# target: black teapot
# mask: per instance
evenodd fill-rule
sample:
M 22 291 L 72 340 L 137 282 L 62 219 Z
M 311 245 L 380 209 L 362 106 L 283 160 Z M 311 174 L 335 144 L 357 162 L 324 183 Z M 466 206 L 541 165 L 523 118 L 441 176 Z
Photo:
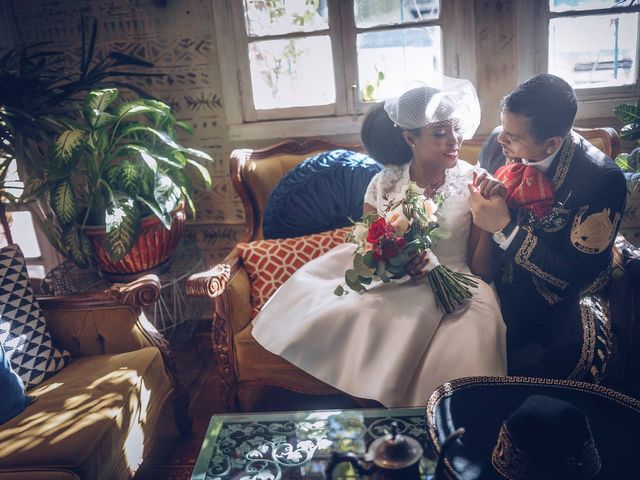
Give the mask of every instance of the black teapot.
M 417 440 L 412 437 L 398 433 L 398 424 L 394 421 L 391 425 L 391 431 L 384 436 L 373 441 L 364 455 L 358 455 L 352 452 L 340 452 L 334 451 L 326 470 L 326 477 L 331 480 L 333 471 L 338 464 L 344 462 L 350 462 L 360 475 L 366 475 L 372 480 L 421 480 L 419 464 L 424 452 L 423 448 Z M 464 433 L 464 428 L 455 432 L 444 442 L 442 451 L 437 463 L 433 479 L 435 480 L 440 477 L 438 473 L 441 469 L 441 465 L 444 451 L 453 441 Z

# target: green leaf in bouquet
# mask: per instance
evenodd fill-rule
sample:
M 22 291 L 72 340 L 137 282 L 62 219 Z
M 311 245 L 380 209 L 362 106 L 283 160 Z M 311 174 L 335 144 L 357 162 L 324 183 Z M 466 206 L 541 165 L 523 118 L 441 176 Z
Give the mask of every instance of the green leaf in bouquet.
M 410 257 L 410 256 L 405 249 L 402 253 L 388 260 L 389 265 L 387 265 L 387 270 L 390 270 L 390 267 L 403 267 L 409 261 Z
M 363 257 L 363 261 L 366 266 L 370 268 L 375 272 L 378 267 L 378 262 L 374 257 L 373 251 L 368 251 Z
M 376 275 L 380 277 L 383 277 L 381 276 L 385 275 L 386 267 L 384 261 L 380 260 L 381 261 L 378 261 L 376 269 Z
M 364 286 L 360 283 L 358 275 L 352 276 L 350 273 L 354 274 L 353 270 L 348 270 L 345 274 L 345 281 L 348 287 L 354 291 L 361 292 L 366 290 Z
M 356 271 L 352 269 L 348 269 L 345 273 L 345 279 L 347 283 L 351 283 L 358 282 L 358 278 L 359 276 L 356 272 Z
M 343 296 L 349 293 L 349 292 L 342 287 L 342 285 L 338 285 L 334 290 L 333 294 L 339 297 Z
M 359 275 L 363 277 L 369 277 L 374 273 L 375 269 L 367 265 L 362 254 L 356 253 L 354 256 L 353 264 L 355 272 Z
M 359 276 L 359 280 L 361 284 L 366 285 L 370 285 L 372 282 L 372 277 L 370 276 L 367 277 Z
M 443 227 L 437 227 L 430 231 L 430 237 L 432 241 L 445 240 L 449 239 L 451 236 L 451 232 L 442 228 Z

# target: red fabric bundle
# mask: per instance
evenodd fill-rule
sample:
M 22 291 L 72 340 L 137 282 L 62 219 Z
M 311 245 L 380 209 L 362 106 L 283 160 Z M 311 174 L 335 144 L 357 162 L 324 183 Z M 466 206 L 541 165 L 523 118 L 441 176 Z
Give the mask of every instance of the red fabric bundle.
M 495 177 L 504 183 L 507 188 L 506 203 L 511 208 L 522 208 L 529 209 L 536 218 L 540 218 L 550 213 L 553 202 L 554 191 L 552 182 L 541 172 L 534 167 L 520 163 L 514 163 L 500 167 L 495 173 Z

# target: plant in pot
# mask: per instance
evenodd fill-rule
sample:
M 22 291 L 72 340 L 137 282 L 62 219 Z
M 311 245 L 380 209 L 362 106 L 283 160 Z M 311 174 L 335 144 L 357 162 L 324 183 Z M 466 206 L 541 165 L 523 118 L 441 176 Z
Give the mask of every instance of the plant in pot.
M 154 67 L 150 62 L 119 52 L 107 52 L 102 59 L 96 58 L 97 21 L 94 21 L 88 37 L 83 16 L 80 26 L 81 40 L 81 53 L 79 69 L 73 73 L 65 70 L 63 51 L 48 50 L 49 43 L 45 42 L 17 46 L 0 55 L 0 220 L 10 241 L 10 233 L 4 212 L 6 203 L 24 203 L 22 182 L 8 172 L 15 169 L 11 162 L 17 162 L 17 170 L 25 176 L 42 175 L 52 137 L 61 127 L 57 116 L 64 115 L 70 105 L 82 94 L 92 89 L 105 86 L 105 81 L 110 86 L 121 86 L 137 93 L 143 93 L 134 85 L 117 79 L 123 77 L 160 76 L 156 73 L 147 72 L 141 73 L 141 69 Z M 36 205 L 27 204 L 34 214 L 39 217 L 41 213 Z
M 195 213 L 192 197 L 192 183 L 186 168 L 196 171 L 208 188 L 212 182 L 204 163 L 213 161 L 209 155 L 199 150 L 182 146 L 176 140 L 176 129 L 191 131 L 188 125 L 175 119 L 169 106 L 159 101 L 142 98 L 128 101 L 121 101 L 117 88 L 90 91 L 82 102 L 76 105 L 75 116 L 60 120 L 66 128 L 58 136 L 51 151 L 47 168 L 42 176 L 32 179 L 28 185 L 28 194 L 44 202 L 50 211 L 43 223 L 43 229 L 53 246 L 63 255 L 83 268 L 97 261 L 100 271 L 111 275 L 136 273 L 157 267 L 168 259 L 180 238 L 186 218 L 185 206 Z
M 626 207 L 624 216 L 621 224 L 620 231 L 632 244 L 638 245 L 640 238 L 640 188 L 637 187 L 640 183 L 640 99 L 635 105 L 627 104 L 622 104 L 617 106 L 614 111 L 619 120 L 624 124 L 620 131 L 620 138 L 624 140 L 635 141 L 639 146 L 635 147 L 630 153 L 621 153 L 615 158 L 616 163 L 623 171 L 627 180 L 628 194 Z

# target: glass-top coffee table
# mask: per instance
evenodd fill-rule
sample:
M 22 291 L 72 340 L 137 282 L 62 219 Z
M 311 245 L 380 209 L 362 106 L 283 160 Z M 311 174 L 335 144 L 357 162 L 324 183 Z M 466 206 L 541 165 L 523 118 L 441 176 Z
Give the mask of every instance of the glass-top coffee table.
M 403 409 L 326 410 L 249 414 L 216 415 L 212 417 L 192 475 L 192 480 L 267 480 L 326 479 L 325 470 L 334 450 L 347 451 L 363 454 L 373 440 L 390 432 L 392 421 L 397 422 L 399 433 L 416 438 L 428 452 L 427 439 L 425 429 L 424 408 L 407 408 Z M 334 471 L 333 478 L 337 480 L 360 478 L 349 463 L 341 463 Z M 435 461 L 423 458 L 421 462 L 422 478 L 429 479 L 435 466 Z

